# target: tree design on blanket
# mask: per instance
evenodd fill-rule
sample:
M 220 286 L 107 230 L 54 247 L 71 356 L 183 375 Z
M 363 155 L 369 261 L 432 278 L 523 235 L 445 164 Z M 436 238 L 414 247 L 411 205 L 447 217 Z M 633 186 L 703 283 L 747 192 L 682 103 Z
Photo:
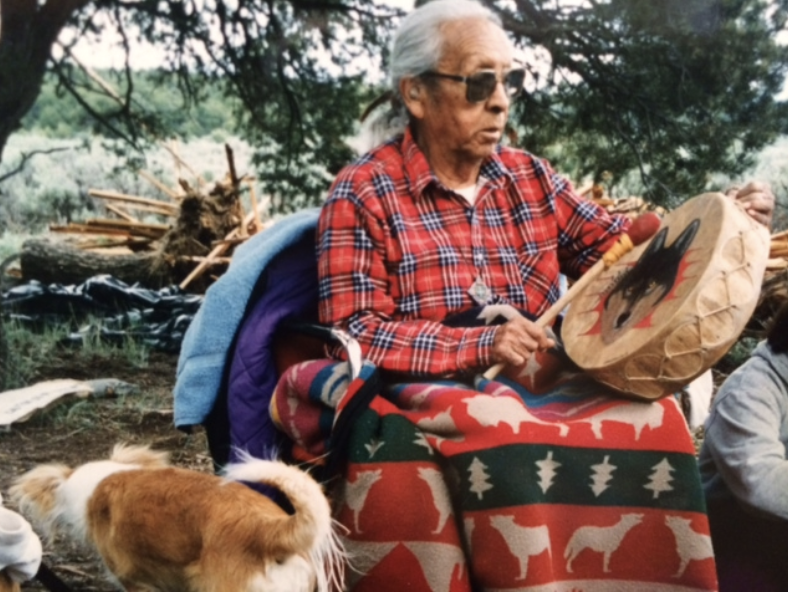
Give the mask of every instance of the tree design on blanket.
M 616 469 L 617 467 L 609 463 L 610 455 L 605 455 L 602 463 L 591 465 L 591 469 L 593 470 L 592 481 L 592 490 L 597 497 L 609 488 L 609 483 L 612 479 L 612 474 Z
M 649 483 L 643 487 L 647 489 L 652 490 L 654 499 L 658 498 L 662 492 L 671 491 L 674 489 L 671 485 L 672 478 L 671 473 L 675 470 L 665 457 L 660 463 L 653 467 L 653 472 L 651 475 Z
M 470 491 L 478 496 L 482 500 L 484 492 L 492 488 L 493 487 L 488 480 L 490 476 L 486 471 L 487 467 L 477 458 L 475 456 L 468 470 L 470 474 L 469 480 L 470 482 Z
M 537 472 L 539 479 L 539 485 L 543 493 L 546 493 L 554 481 L 557 470 L 562 464 L 553 460 L 553 452 L 550 450 L 544 460 L 537 461 L 536 464 L 539 468 Z

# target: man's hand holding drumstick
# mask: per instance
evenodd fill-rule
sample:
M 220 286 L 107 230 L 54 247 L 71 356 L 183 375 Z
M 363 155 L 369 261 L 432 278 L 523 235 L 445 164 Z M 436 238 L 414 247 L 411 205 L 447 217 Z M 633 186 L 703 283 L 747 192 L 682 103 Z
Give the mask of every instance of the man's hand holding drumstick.
M 520 366 L 526 362 L 535 351 L 548 349 L 555 346 L 555 341 L 548 336 L 545 328 L 522 316 L 517 316 L 500 326 L 496 332 L 493 344 L 492 353 L 495 362 L 504 365 Z

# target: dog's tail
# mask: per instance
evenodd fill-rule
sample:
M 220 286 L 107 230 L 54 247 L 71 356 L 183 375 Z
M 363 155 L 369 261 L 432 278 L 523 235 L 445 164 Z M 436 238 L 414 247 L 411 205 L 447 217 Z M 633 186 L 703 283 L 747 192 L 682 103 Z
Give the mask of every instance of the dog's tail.
M 52 541 L 60 528 L 65 525 L 65 509 L 58 495 L 61 488 L 73 471 L 70 467 L 60 464 L 52 464 L 39 466 L 16 478 L 9 491 L 10 497 L 18 506 L 20 513 L 30 518 L 45 534 L 48 541 Z
M 227 466 L 225 476 L 232 480 L 263 484 L 275 487 L 285 494 L 296 512 L 285 522 L 282 540 L 293 541 L 292 549 L 286 550 L 296 554 L 304 549 L 310 549 L 310 556 L 316 571 L 318 582 L 318 590 L 322 592 L 334 589 L 343 590 L 345 554 L 335 529 L 329 503 L 321 487 L 314 478 L 304 471 L 276 460 L 258 460 L 244 453 L 241 463 Z

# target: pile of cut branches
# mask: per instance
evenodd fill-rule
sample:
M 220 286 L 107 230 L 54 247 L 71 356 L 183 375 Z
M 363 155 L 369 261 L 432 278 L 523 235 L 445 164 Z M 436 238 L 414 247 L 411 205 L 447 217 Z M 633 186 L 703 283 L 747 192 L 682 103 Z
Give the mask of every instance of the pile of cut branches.
M 145 171 L 138 172 L 164 195 L 162 200 L 90 188 L 89 195 L 101 203 L 106 216 L 64 225 L 50 225 L 50 236 L 32 239 L 23 243 L 20 266 L 23 281 L 33 279 L 46 283 L 74 284 L 103 273 L 110 274 L 127 283 L 154 288 L 175 284 L 191 291 L 201 292 L 226 270 L 235 246 L 265 228 L 260 212 L 267 209 L 266 203 L 257 203 L 253 176 L 237 175 L 231 147 L 225 145 L 228 171 L 222 180 L 210 185 L 189 168 L 195 179 L 192 183 L 178 176 L 178 187 L 170 187 Z M 170 150 L 180 168 L 188 164 L 180 160 L 174 150 Z

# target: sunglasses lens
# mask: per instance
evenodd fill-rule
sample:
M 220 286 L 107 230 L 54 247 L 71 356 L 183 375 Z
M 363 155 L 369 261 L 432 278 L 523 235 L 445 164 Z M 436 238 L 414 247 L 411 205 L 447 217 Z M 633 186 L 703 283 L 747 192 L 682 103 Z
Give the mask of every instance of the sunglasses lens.
M 476 103 L 486 101 L 494 92 L 498 82 L 496 73 L 489 71 L 475 73 L 467 79 L 467 90 L 466 97 L 469 102 Z M 525 78 L 525 69 L 516 69 L 508 72 L 503 81 L 505 90 L 508 96 L 514 96 L 522 90 Z
M 491 96 L 495 89 L 497 84 L 497 78 L 495 72 L 479 72 L 467 78 L 467 88 L 466 97 L 469 102 L 474 103 L 485 101 Z
M 525 75 L 525 69 L 516 69 L 510 71 L 506 76 L 504 82 L 507 94 L 510 96 L 514 96 L 521 91 L 524 85 Z

